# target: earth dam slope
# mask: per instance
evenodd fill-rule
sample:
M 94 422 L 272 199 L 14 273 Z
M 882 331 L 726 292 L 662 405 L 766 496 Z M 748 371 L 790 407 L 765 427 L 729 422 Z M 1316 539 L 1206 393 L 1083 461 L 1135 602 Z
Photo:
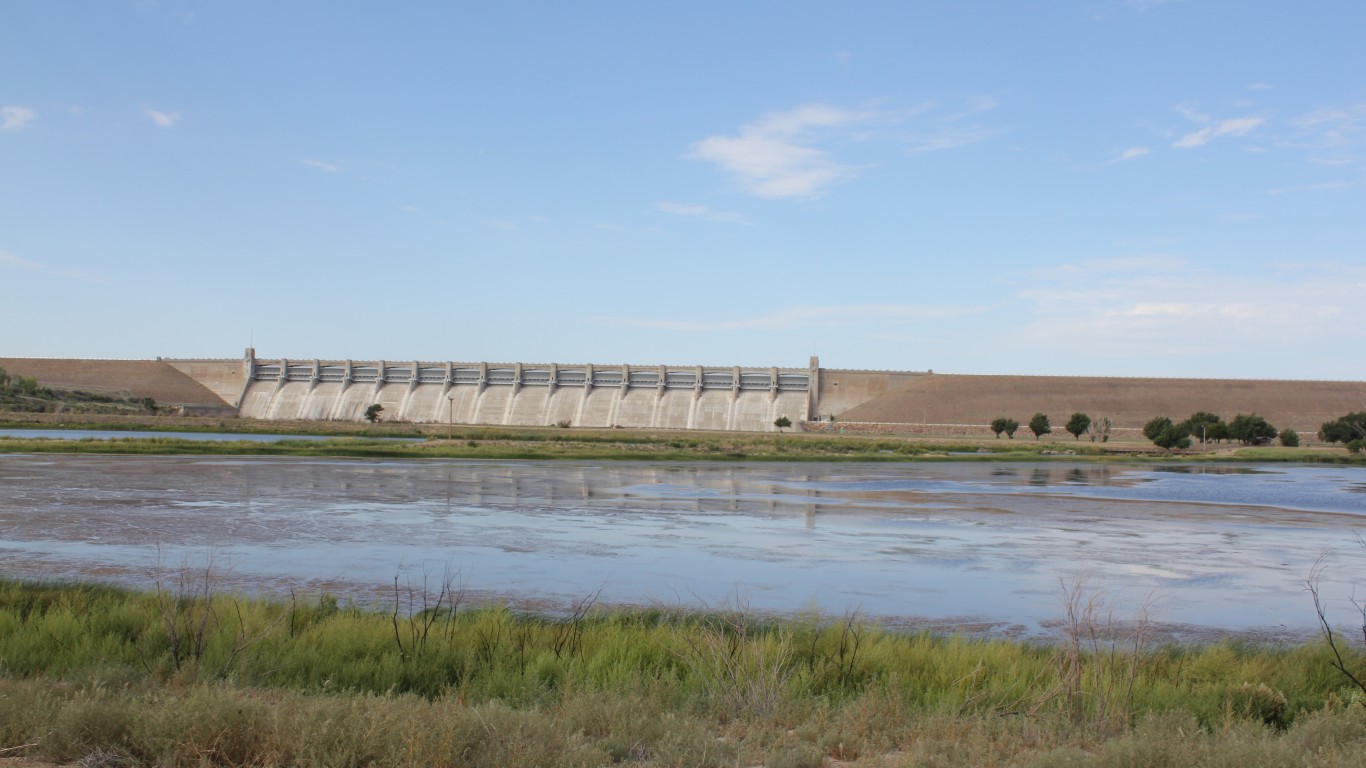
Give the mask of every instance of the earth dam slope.
M 1313 434 L 1325 422 L 1366 407 L 1366 382 L 1140 378 L 935 374 L 913 378 L 903 387 L 874 398 L 839 415 L 840 421 L 857 422 L 956 424 L 986 424 L 1003 415 L 1024 422 L 1036 411 L 1049 415 L 1057 432 L 1074 411 L 1110 418 L 1118 428 L 1139 428 L 1153 417 L 1165 415 L 1179 420 L 1198 411 L 1214 412 L 1228 420 L 1238 413 L 1257 413 L 1278 427 Z

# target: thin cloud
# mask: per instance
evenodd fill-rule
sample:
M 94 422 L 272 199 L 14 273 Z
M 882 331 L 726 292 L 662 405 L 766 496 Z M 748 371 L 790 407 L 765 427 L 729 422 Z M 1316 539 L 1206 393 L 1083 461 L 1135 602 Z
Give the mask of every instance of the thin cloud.
M 1242 117 L 1222 120 L 1191 133 L 1185 135 L 1172 145 L 1180 149 L 1189 149 L 1203 146 L 1213 139 L 1222 136 L 1244 136 L 1265 122 L 1261 117 Z
M 179 111 L 173 112 L 164 112 L 150 108 L 144 107 L 143 110 L 144 114 L 158 126 L 164 128 L 170 128 L 175 126 L 181 119 L 181 114 Z
M 854 178 L 864 167 L 835 160 L 827 146 L 831 142 L 862 143 L 877 141 L 898 141 L 911 153 L 948 150 L 983 141 L 1001 131 L 972 121 L 997 105 L 990 96 L 978 96 L 946 110 L 930 102 L 909 109 L 850 110 L 818 103 L 804 105 L 791 110 L 767 114 L 755 122 L 743 124 L 736 135 L 715 135 L 693 144 L 687 158 L 713 163 L 733 176 L 743 190 L 756 196 L 770 199 L 793 198 L 815 198 L 834 185 Z
M 1120 153 L 1110 161 L 1114 163 L 1124 162 L 1151 154 L 1151 148 L 1144 146 L 1135 146 L 1127 149 Z
M 0 268 L 7 268 L 20 269 L 88 283 L 103 283 L 107 280 L 100 274 L 81 269 L 70 269 L 54 268 L 42 263 L 22 258 L 11 253 L 0 250 Z
M 342 167 L 338 165 L 314 159 L 309 159 L 305 158 L 298 161 L 301 164 L 330 173 L 337 173 L 341 171 Z
M 1032 317 L 1015 336 L 1021 344 L 1046 349 L 1064 337 L 1077 348 L 1092 350 L 1099 355 L 1165 358 L 1187 355 L 1205 362 L 1255 346 L 1268 360 L 1298 356 L 1309 339 L 1349 349 L 1366 337 L 1366 330 L 1345 321 L 1357 308 L 1366 268 L 1341 264 L 1317 265 L 1311 271 L 1295 265 L 1284 265 L 1257 276 L 1195 267 L 1173 257 L 1171 261 L 1160 260 L 1149 270 L 1122 261 L 1113 269 L 1074 270 L 1056 269 L 1044 275 L 1029 275 L 1019 291 Z M 1113 259 L 1094 264 L 1115 264 Z
M 662 201 L 655 204 L 657 210 L 679 217 L 729 223 L 745 223 L 745 217 L 738 213 L 723 211 L 716 211 L 701 205 Z
M 1366 102 L 1342 106 L 1324 107 L 1291 120 L 1294 132 L 1285 143 L 1290 146 L 1310 151 L 1310 161 L 1320 165 L 1346 165 L 1358 162 L 1361 145 L 1366 134 Z
M 742 125 L 737 135 L 716 135 L 698 142 L 691 147 L 687 157 L 713 163 L 732 175 L 748 193 L 771 199 L 816 197 L 828 187 L 856 175 L 856 168 L 834 161 L 826 151 L 812 145 L 832 129 L 843 129 L 871 119 L 872 113 L 850 111 L 822 104 L 808 104 L 786 112 L 770 113 L 754 123 Z
M 834 306 L 797 306 L 762 315 L 714 321 L 604 317 L 597 320 L 605 324 L 649 329 L 691 332 L 737 331 L 741 330 L 764 331 L 788 331 L 817 327 L 848 326 L 870 324 L 884 325 L 890 321 L 952 318 L 984 311 L 975 307 L 867 304 Z
M 22 130 L 36 118 L 37 112 L 33 108 L 21 106 L 0 106 L 0 132 L 10 133 Z

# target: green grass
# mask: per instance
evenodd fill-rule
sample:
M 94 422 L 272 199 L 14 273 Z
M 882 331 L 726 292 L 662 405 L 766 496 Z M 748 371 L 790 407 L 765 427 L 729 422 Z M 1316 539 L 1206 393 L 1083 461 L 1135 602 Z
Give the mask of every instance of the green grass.
M 173 586 L 147 593 L 97 585 L 0 581 L 0 749 L 66 762 L 102 755 L 114 764 L 199 765 L 819 765 L 826 756 L 873 765 L 1227 765 L 1337 765 L 1361 765 L 1366 751 L 1366 716 L 1361 693 L 1329 665 L 1328 649 L 1317 643 L 1288 647 L 1232 643 L 1144 648 L 1125 630 L 1111 643 L 1088 639 L 1119 627 L 1092 625 L 1083 615 L 1056 644 L 898 633 L 848 617 L 803 616 L 779 621 L 745 614 L 584 608 L 567 616 L 525 614 L 497 605 L 469 605 L 439 583 L 429 592 L 401 586 L 387 602 L 364 609 L 321 595 L 278 601 L 217 594 L 202 572 L 168 575 Z M 1356 670 L 1366 668 L 1366 656 L 1354 649 L 1346 659 Z

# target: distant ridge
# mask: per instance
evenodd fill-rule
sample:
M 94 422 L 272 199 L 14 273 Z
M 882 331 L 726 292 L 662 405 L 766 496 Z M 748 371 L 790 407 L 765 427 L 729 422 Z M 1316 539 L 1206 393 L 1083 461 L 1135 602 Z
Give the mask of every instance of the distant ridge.
M 1180 420 L 1199 410 L 1214 412 L 1228 419 L 1239 413 L 1256 412 L 1278 427 L 1314 432 L 1323 423 L 1349 412 L 1366 410 L 1366 382 L 1041 376 L 934 374 L 917 377 L 905 385 L 838 414 L 840 421 L 895 423 L 986 424 L 1001 415 L 1025 422 L 1035 411 L 1048 414 L 1057 433 L 1073 411 L 1111 418 L 1116 427 L 1138 428 L 1153 417 L 1165 415 Z

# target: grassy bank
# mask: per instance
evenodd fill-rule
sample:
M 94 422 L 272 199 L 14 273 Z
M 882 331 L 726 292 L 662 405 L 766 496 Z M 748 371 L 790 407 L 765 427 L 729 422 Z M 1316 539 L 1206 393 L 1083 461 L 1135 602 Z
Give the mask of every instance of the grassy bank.
M 666 430 L 451 426 L 432 424 L 282 421 L 159 417 L 80 417 L 79 422 L 44 414 L 0 414 L 0 428 L 122 430 L 147 432 L 147 437 L 109 440 L 35 440 L 0 437 L 0 453 L 63 453 L 296 456 L 315 457 L 653 460 L 904 461 L 908 460 L 1001 461 L 1049 460 L 1228 461 L 1324 463 L 1366 466 L 1366 454 L 1354 455 L 1339 447 L 1316 445 L 1297 448 L 1208 446 L 1181 452 L 1164 451 L 1147 442 L 1117 441 L 1101 444 L 1062 439 L 1014 440 L 984 438 L 870 437 L 802 433 L 768 434 Z M 328 442 L 306 440 L 265 443 L 254 441 L 209 442 L 157 437 L 157 431 L 328 436 L 348 439 Z M 419 443 L 393 443 L 381 438 L 418 438 Z
M 819 766 L 830 760 L 863 765 L 1227 765 L 1361 765 L 1366 751 L 1366 715 L 1360 691 L 1330 665 L 1331 654 L 1318 644 L 1287 648 L 1232 644 L 1147 648 L 1140 625 L 1108 626 L 1081 595 L 1054 645 L 895 633 L 850 617 L 807 617 L 775 622 L 738 612 L 693 614 L 664 610 L 595 610 L 589 601 L 560 616 L 521 614 L 499 606 L 468 606 L 456 584 L 399 585 L 385 604 L 364 610 L 321 595 L 273 601 L 214 594 L 211 575 L 182 572 L 156 592 L 136 592 L 102 586 L 0 582 L 0 750 L 59 762 L 101 756 L 106 765 L 536 765 Z M 1354 650 L 1345 661 L 1360 671 L 1366 659 Z

